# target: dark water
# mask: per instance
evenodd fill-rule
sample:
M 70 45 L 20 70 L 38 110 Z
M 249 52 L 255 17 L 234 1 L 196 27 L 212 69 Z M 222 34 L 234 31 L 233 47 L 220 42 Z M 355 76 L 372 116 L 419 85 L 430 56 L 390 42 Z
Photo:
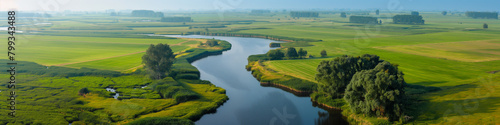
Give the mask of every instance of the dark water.
M 269 87 L 262 87 L 258 81 L 244 68 L 247 63 L 247 57 L 250 55 L 265 53 L 270 50 L 269 43 L 278 41 L 256 38 L 230 37 L 192 35 L 186 36 L 176 36 L 168 35 L 172 37 L 199 38 L 214 38 L 229 41 L 232 45 L 232 49 L 223 53 L 222 55 L 212 56 L 191 63 L 201 71 L 201 79 L 208 80 L 217 86 L 226 89 L 229 100 L 217 109 L 216 113 L 204 115 L 200 120 L 196 121 L 196 124 L 203 125 L 236 125 L 240 124 L 249 125 L 299 125 L 322 124 L 347 124 L 338 111 L 327 111 L 314 106 L 309 97 L 298 97 L 292 94 L 277 88 Z

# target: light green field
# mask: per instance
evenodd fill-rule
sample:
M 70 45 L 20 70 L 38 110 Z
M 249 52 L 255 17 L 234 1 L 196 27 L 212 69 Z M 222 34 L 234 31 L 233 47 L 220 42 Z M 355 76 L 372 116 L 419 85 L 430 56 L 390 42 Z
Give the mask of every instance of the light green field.
M 112 17 L 106 15 L 92 14 L 79 16 L 53 17 L 52 26 L 42 27 L 41 35 L 36 35 L 18 39 L 18 60 L 32 61 L 45 65 L 64 65 L 70 67 L 84 67 L 122 71 L 139 66 L 142 53 L 150 44 L 165 43 L 170 44 L 176 53 L 200 43 L 195 41 L 178 39 L 128 38 L 122 37 L 140 34 L 176 34 L 201 31 L 205 33 L 205 28 L 195 28 L 189 29 L 189 25 L 200 27 L 225 25 L 225 28 L 207 28 L 209 32 L 252 34 L 321 40 L 321 42 L 308 42 L 309 46 L 296 47 L 306 49 L 309 54 L 318 57 L 321 50 L 326 50 L 329 58 L 318 58 L 294 60 L 283 60 L 264 62 L 265 65 L 281 74 L 292 76 L 310 81 L 314 81 L 317 66 L 321 60 L 328 60 L 341 55 L 359 55 L 367 53 L 379 55 L 382 59 L 399 65 L 399 69 L 405 74 L 405 81 L 410 84 L 441 87 L 443 90 L 422 95 L 429 102 L 424 105 L 425 109 L 415 118 L 414 123 L 420 124 L 499 124 L 497 119 L 500 115 L 499 103 L 500 99 L 498 83 L 500 76 L 488 72 L 500 70 L 500 20 L 480 19 L 474 19 L 456 14 L 443 16 L 438 12 L 420 12 L 427 24 L 423 25 L 403 25 L 391 24 L 392 19 L 382 19 L 382 25 L 365 25 L 348 23 L 349 19 L 339 17 L 339 13 L 331 14 L 320 14 L 320 18 L 309 18 L 291 19 L 287 13 L 277 13 L 261 16 L 251 16 L 245 13 L 236 13 L 226 12 L 222 18 L 215 12 L 189 14 L 195 22 L 177 23 L 153 22 L 141 22 L 141 20 L 156 20 L 160 18 L 141 18 L 120 16 Z M 173 107 L 173 109 L 190 109 L 206 103 L 187 103 Z M 148 116 L 177 115 L 171 111 L 162 111 Z M 410 12 L 395 12 L 383 13 L 378 17 L 390 17 L 397 14 Z M 489 24 L 489 29 L 481 29 L 484 23 Z M 3 40 L 6 35 L 0 35 Z M 102 35 L 96 38 L 92 35 Z M 280 77 L 276 73 L 273 77 Z M 136 108 L 141 106 L 131 106 Z M 118 111 L 109 111 L 119 113 Z

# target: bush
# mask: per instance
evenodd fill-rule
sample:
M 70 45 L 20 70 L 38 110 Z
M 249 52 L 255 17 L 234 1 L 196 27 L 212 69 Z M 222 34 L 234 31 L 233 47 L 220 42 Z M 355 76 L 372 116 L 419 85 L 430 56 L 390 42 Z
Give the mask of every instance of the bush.
M 127 124 L 128 125 L 194 125 L 194 122 L 190 120 L 186 119 L 183 119 L 171 117 L 145 117 L 147 118 L 138 119 L 140 120 L 133 121 Z
M 186 101 L 198 99 L 201 96 L 196 93 L 190 90 L 184 89 L 182 89 L 178 91 L 173 95 L 173 97 L 176 101 L 180 103 L 181 102 L 186 102 Z

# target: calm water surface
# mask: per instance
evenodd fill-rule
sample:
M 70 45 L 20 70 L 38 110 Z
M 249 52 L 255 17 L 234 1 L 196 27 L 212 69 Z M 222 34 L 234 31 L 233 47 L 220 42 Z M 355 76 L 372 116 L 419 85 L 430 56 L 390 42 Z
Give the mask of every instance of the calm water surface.
M 244 68 L 247 64 L 247 56 L 265 53 L 270 50 L 269 43 L 278 41 L 258 38 L 230 37 L 190 35 L 188 36 L 172 35 L 167 35 L 171 37 L 196 38 L 213 38 L 227 41 L 232 44 L 232 49 L 225 52 L 222 55 L 210 56 L 191 63 L 201 71 L 201 79 L 208 80 L 214 84 L 225 89 L 229 100 L 217 109 L 216 113 L 204 115 L 200 120 L 196 121 L 196 125 L 236 125 L 240 124 L 245 125 L 280 125 L 284 124 L 295 125 L 328 124 L 347 124 L 338 111 L 327 111 L 314 106 L 308 97 L 299 97 L 277 88 L 260 86 L 260 83 Z

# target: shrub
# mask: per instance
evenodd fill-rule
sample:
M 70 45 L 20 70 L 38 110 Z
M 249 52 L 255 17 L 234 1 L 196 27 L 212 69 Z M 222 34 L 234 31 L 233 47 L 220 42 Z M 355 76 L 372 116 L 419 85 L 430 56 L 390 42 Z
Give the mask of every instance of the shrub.
M 187 119 L 183 119 L 171 117 L 145 117 L 147 118 L 138 119 L 140 120 L 133 121 L 127 124 L 128 125 L 194 125 L 194 121 L 193 123 L 192 121 Z

